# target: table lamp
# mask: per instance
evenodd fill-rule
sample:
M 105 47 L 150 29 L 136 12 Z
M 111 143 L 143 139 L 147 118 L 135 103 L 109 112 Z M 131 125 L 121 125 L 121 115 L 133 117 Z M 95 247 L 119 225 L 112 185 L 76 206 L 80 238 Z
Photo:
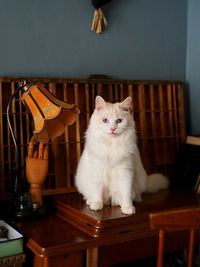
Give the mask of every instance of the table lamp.
M 29 83 L 23 87 L 24 93 L 21 98 L 22 101 L 28 110 L 32 117 L 33 121 L 33 132 L 38 142 L 47 143 L 51 137 L 52 138 L 60 136 L 64 131 L 65 126 L 69 126 L 75 122 L 77 114 L 79 113 L 79 109 L 73 104 L 68 104 L 59 100 L 52 94 L 46 89 L 42 83 Z
M 70 125 L 74 123 L 78 114 L 79 114 L 79 109 L 73 104 L 69 104 L 59 100 L 52 94 L 47 90 L 43 84 L 39 82 L 33 83 L 26 83 L 24 80 L 21 85 L 10 98 L 7 108 L 7 119 L 11 134 L 14 144 L 16 161 L 14 170 L 15 174 L 14 181 L 14 197 L 16 198 L 18 194 L 23 193 L 23 189 L 21 177 L 21 169 L 19 161 L 19 156 L 16 138 L 12 129 L 10 118 L 10 107 L 12 102 L 14 98 L 19 92 L 21 90 L 23 91 L 22 95 L 20 99 L 28 110 L 30 115 L 32 118 L 32 123 L 33 131 L 36 141 L 42 143 L 47 143 L 52 138 L 60 136 L 64 131 L 65 127 Z M 27 166 L 26 170 L 26 174 L 28 174 L 28 181 L 32 190 L 32 196 L 42 204 L 41 199 L 41 184 L 35 183 L 37 179 L 37 175 L 38 171 L 34 172 L 34 174 L 28 170 L 30 166 L 30 160 L 29 163 L 29 167 Z M 46 173 L 47 173 L 48 168 L 47 166 Z

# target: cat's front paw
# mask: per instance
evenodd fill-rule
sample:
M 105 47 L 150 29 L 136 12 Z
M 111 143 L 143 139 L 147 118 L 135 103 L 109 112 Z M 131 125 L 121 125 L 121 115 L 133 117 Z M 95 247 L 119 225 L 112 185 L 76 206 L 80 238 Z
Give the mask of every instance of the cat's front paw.
M 136 213 L 135 207 L 133 205 L 129 205 L 127 206 L 122 206 L 121 209 L 124 214 L 129 214 L 130 215 Z
M 103 203 L 101 202 L 95 201 L 97 202 L 90 202 L 89 206 L 90 204 L 90 209 L 97 211 L 95 210 L 101 210 L 103 207 Z

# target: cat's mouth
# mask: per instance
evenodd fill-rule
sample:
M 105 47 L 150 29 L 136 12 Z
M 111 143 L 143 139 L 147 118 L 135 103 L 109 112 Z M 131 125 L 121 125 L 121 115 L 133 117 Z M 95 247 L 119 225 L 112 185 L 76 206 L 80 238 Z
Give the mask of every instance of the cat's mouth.
M 110 132 L 111 135 L 116 135 L 116 132 Z

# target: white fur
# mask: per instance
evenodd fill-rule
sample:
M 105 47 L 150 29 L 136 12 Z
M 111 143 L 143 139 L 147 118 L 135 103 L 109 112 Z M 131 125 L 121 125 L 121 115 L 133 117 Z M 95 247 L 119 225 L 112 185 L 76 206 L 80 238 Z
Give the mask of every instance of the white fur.
M 85 147 L 78 166 L 76 176 L 76 185 L 79 192 L 83 195 L 86 202 L 92 210 L 98 210 L 102 209 L 104 204 L 120 205 L 123 213 L 128 214 L 136 213 L 133 204 L 133 200 L 138 201 L 142 200 L 141 195 L 144 191 L 155 192 L 168 186 L 168 180 L 160 174 L 154 174 L 148 177 L 142 163 L 136 142 L 135 125 L 133 118 L 129 111 L 131 100 L 130 96 L 121 103 L 114 103 L 116 104 L 106 103 L 99 95 L 96 98 L 95 110 L 91 117 L 89 126 L 86 132 L 86 138 Z M 117 121 L 120 118 L 121 122 Z

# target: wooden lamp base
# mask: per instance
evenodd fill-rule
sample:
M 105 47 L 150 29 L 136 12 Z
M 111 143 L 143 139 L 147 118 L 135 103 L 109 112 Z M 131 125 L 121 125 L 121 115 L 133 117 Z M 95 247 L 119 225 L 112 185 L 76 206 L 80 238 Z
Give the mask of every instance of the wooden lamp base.
M 26 175 L 28 182 L 30 185 L 30 193 L 32 197 L 32 202 L 39 202 L 41 206 L 43 205 L 42 196 L 42 186 L 46 178 L 48 170 L 48 160 L 46 159 L 36 159 L 32 158 L 30 159 L 28 158 L 26 162 Z

